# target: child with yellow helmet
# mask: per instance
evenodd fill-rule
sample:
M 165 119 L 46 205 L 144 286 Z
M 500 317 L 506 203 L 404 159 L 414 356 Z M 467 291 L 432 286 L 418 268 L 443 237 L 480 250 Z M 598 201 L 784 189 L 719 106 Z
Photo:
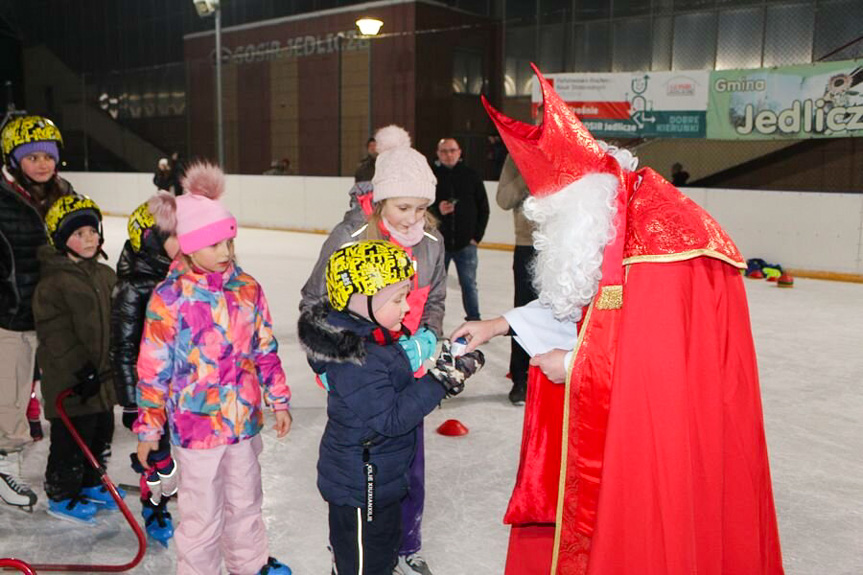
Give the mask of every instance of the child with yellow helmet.
M 50 446 L 45 477 L 45 490 L 48 497 L 48 513 L 62 519 L 93 524 L 93 517 L 99 509 L 116 510 L 117 506 L 95 470 L 86 464 L 84 456 L 56 411 L 55 402 L 60 393 L 71 387 L 79 397 L 67 400 L 64 406 L 75 428 L 102 466 L 106 468 L 114 429 L 113 407 L 115 400 L 108 350 L 110 327 L 111 295 L 116 279 L 113 269 L 97 260 L 102 253 L 102 216 L 98 205 L 86 196 L 62 196 L 47 210 L 46 221 L 50 244 L 39 249 L 41 275 L 33 300 L 33 311 L 40 345 L 37 353 L 42 373 L 42 386 L 46 417 L 51 421 Z
M 56 174 L 62 137 L 56 126 L 46 118 L 25 115 L 11 117 L 0 129 L 0 146 L 3 162 L 0 178 L 0 376 L 0 397 L 30 398 L 30 402 L 17 400 L 7 409 L 0 410 L 0 502 L 31 511 L 38 497 L 20 476 L 20 453 L 34 440 L 39 441 L 43 436 L 37 392 L 39 373 L 35 358 L 37 343 L 32 310 L 32 297 L 39 279 L 38 249 L 48 242 L 44 221 L 45 214 L 56 199 L 71 192 L 71 185 Z
M 176 236 L 158 226 L 150 205 L 159 203 L 166 192 L 160 191 L 133 211 L 129 218 L 127 227 L 129 239 L 125 243 L 117 264 L 118 281 L 112 297 L 111 328 L 111 359 L 114 375 L 115 390 L 118 401 L 123 407 L 122 425 L 131 430 L 138 413 L 136 390 L 138 380 L 137 363 L 148 302 L 157 285 L 166 278 L 171 264 L 180 249 Z M 149 468 L 144 469 L 133 455 L 133 468 L 142 475 L 141 486 L 142 513 L 148 535 L 166 547 L 174 532 L 173 521 L 167 507 L 168 498 L 177 492 L 177 468 L 171 455 L 169 433 L 166 425 L 157 450 L 148 457 Z
M 409 295 L 415 273 L 412 260 L 403 248 L 383 240 L 364 240 L 336 250 L 330 257 L 325 271 L 327 298 L 300 314 L 298 337 L 316 372 L 327 374 L 329 389 L 327 400 L 328 421 L 321 442 L 318 464 L 318 490 L 329 505 L 330 546 L 333 552 L 334 572 L 391 575 L 399 560 L 398 553 L 402 537 L 401 501 L 408 492 L 408 471 L 417 451 L 423 418 L 447 396 L 461 393 L 465 380 L 481 368 L 485 360 L 478 351 L 453 359 L 447 340 L 433 366 L 421 378 L 415 378 L 412 364 L 398 339 L 408 332 L 403 322 L 410 310 Z

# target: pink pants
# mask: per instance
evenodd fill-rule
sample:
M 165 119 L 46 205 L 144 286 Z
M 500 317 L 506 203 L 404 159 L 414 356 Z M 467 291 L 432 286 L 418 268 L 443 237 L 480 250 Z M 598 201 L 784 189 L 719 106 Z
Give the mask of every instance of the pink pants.
M 231 575 L 256 575 L 268 560 L 268 545 L 261 511 L 263 497 L 260 466 L 258 456 L 262 450 L 262 440 L 259 434 L 252 439 L 235 444 L 207 449 L 173 448 L 179 469 L 179 485 L 178 498 L 180 522 L 174 537 L 178 555 L 177 574 L 213 575 L 221 572 L 222 559 Z

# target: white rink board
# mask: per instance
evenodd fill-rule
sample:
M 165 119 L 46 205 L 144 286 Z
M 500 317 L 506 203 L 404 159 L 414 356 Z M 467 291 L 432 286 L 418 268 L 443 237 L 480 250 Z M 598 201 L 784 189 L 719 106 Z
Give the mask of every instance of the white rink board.
M 706 209 L 727 230 L 746 258 L 758 257 L 790 268 L 848 274 L 863 274 L 863 194 L 684 188 L 684 192 Z M 352 178 L 287 176 L 260 176 L 230 175 L 224 200 L 242 225 L 295 230 L 329 230 L 339 222 L 348 205 L 348 193 L 353 183 Z M 70 180 L 77 190 L 93 197 L 106 213 L 125 216 L 155 191 L 151 174 L 121 173 L 67 172 L 63 175 Z M 484 242 L 500 244 L 513 244 L 512 215 L 498 208 L 495 199 L 497 182 L 486 182 L 491 210 L 491 216 Z

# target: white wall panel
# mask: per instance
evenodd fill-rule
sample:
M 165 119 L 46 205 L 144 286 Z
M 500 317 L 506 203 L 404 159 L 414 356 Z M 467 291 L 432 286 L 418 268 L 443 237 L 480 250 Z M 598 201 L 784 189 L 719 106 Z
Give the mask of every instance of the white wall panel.
M 863 274 L 863 194 L 846 194 L 683 188 L 684 192 L 705 209 L 726 229 L 747 258 L 758 257 L 790 268 L 841 273 Z M 242 225 L 301 230 L 329 230 L 338 223 L 348 206 L 348 193 L 353 183 L 351 178 L 287 176 L 279 177 L 229 175 L 224 202 Z M 151 174 L 64 172 L 77 190 L 94 198 L 106 213 L 125 216 L 155 191 Z M 495 199 L 497 182 L 486 182 L 491 215 L 484 242 L 498 244 L 512 244 L 514 238 L 512 215 L 498 208 Z

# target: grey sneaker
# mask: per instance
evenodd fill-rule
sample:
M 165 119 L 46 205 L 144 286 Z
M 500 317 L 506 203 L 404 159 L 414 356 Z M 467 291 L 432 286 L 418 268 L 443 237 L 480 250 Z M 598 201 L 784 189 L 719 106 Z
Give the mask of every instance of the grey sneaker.
M 433 575 L 425 560 L 417 553 L 416 553 L 405 556 L 399 556 L 397 566 L 393 574 L 402 575 Z

